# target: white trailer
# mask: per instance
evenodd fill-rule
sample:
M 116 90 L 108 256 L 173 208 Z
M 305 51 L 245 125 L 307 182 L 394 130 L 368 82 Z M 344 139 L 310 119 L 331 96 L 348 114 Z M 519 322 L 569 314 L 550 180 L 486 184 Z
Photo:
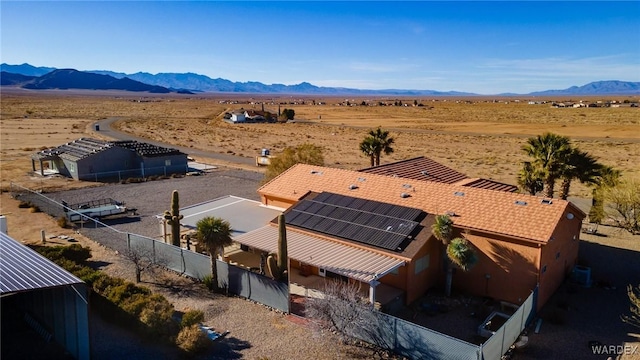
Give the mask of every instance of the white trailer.
M 128 209 L 123 202 L 116 201 L 110 198 L 104 198 L 106 199 L 94 200 L 92 201 L 69 205 L 64 202 L 63 201 L 64 209 L 69 220 L 73 222 L 82 220 L 88 218 L 86 217 L 97 219 L 109 216 L 124 214 L 128 212 L 135 212 L 135 209 Z

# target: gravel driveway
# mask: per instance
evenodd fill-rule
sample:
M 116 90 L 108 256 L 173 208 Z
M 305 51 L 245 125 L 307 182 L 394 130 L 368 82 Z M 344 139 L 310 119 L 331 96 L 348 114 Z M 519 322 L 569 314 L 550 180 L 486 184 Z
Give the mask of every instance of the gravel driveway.
M 114 184 L 97 187 L 71 190 L 46 194 L 57 201 L 65 201 L 70 204 L 105 198 L 111 198 L 118 201 L 124 201 L 127 207 L 137 209 L 137 216 L 119 219 L 105 220 L 104 223 L 118 230 L 155 238 L 161 235 L 160 228 L 156 215 L 170 209 L 172 190 L 178 190 L 180 197 L 180 208 L 204 202 L 228 195 L 233 195 L 254 200 L 260 199 L 256 191 L 263 177 L 262 173 L 243 170 L 229 169 L 220 169 L 200 176 L 191 176 L 127 184 Z

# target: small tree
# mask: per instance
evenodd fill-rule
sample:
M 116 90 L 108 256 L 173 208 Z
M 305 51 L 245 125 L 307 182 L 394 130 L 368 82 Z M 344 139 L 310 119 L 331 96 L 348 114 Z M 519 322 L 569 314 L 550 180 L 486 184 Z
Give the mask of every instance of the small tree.
M 522 148 L 525 153 L 532 158 L 531 164 L 537 173 L 543 178 L 544 186 L 544 196 L 552 199 L 554 192 L 555 181 L 560 177 L 566 159 L 571 151 L 570 138 L 552 133 L 546 133 L 528 139 L 526 144 Z
M 620 184 L 620 180 L 622 175 L 620 171 L 609 166 L 603 165 L 600 170 L 598 185 L 592 190 L 592 205 L 588 214 L 590 223 L 600 224 L 605 219 L 606 215 L 605 208 L 604 210 L 605 195 L 608 190 Z
M 521 190 L 521 191 L 525 191 L 531 195 L 535 195 L 539 192 L 543 190 L 544 184 L 542 174 L 533 166 L 531 162 L 525 161 L 523 163 L 523 167 L 518 174 L 518 184 Z
M 135 268 L 135 273 L 136 283 L 140 282 L 142 273 L 153 268 L 166 266 L 168 263 L 167 259 L 157 254 L 155 254 L 151 248 L 138 245 L 131 245 L 124 255 L 126 259 L 132 262 Z
M 344 341 L 349 341 L 356 337 L 362 339 L 378 347 L 378 352 L 383 352 L 383 349 L 393 349 L 393 335 L 389 336 L 393 330 L 391 326 L 383 321 L 383 317 L 373 308 L 372 304 L 362 297 L 360 293 L 360 283 L 347 283 L 339 281 L 327 281 L 322 291 L 323 297 L 311 297 L 306 300 L 305 307 L 305 313 L 308 318 L 312 319 L 312 323 L 318 332 L 325 330 L 334 332 Z
M 388 155 L 394 152 L 394 150 L 391 145 L 393 145 L 395 140 L 394 138 L 389 136 L 389 131 L 383 130 L 379 126 L 376 130 L 369 130 L 368 134 L 359 145 L 360 150 L 371 159 L 372 166 L 380 166 L 380 157 L 383 152 Z
M 450 243 L 447 248 L 447 254 L 449 259 L 462 270 L 467 271 L 471 269 L 477 262 L 477 256 L 475 251 L 473 247 L 470 242 L 466 239 L 462 238 L 454 238 Z
M 224 246 L 231 245 L 233 241 L 231 237 L 232 230 L 229 222 L 220 218 L 212 217 L 208 216 L 199 220 L 196 224 L 198 241 L 204 245 L 210 254 L 211 268 L 211 280 L 214 290 L 219 290 L 216 263 L 217 254 L 223 254 Z
M 296 164 L 301 163 L 320 166 L 324 166 L 324 158 L 321 147 L 313 144 L 306 143 L 293 147 L 288 147 L 280 154 L 274 158 L 271 158 L 270 163 L 267 167 L 265 177 L 261 183 L 265 183 L 269 181 Z
M 289 109 L 285 108 L 281 113 L 280 118 L 281 121 L 284 121 L 293 120 L 295 116 L 295 112 L 293 109 Z
M 607 210 L 607 214 L 610 219 L 619 226 L 633 234 L 640 234 L 640 182 L 634 181 L 626 181 L 613 188 L 609 189 L 606 193 L 605 198 L 608 202 Z
M 446 253 L 453 234 L 453 222 L 449 216 L 445 215 L 439 215 L 435 217 L 435 221 L 431 228 L 433 236 L 444 244 L 445 256 L 443 256 L 443 261 L 445 261 L 446 272 L 446 276 L 445 291 L 446 296 L 450 296 L 451 292 L 453 272 L 450 261 Z

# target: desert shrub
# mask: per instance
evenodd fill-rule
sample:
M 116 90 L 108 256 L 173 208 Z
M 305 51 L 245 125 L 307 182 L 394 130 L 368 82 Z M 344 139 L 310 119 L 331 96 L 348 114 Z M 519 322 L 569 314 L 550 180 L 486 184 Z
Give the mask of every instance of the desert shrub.
M 100 276 L 100 272 L 91 268 L 87 266 L 82 266 L 82 268 L 77 270 L 73 272 L 76 276 L 86 283 L 87 283 L 88 286 L 92 286 L 93 282 Z
M 29 208 L 31 207 L 31 203 L 27 201 L 22 200 L 22 202 L 21 200 L 18 206 L 20 208 Z
M 46 257 L 55 262 L 58 262 L 58 260 L 65 259 L 70 261 L 74 263 L 80 264 L 84 263 L 87 259 L 91 257 L 91 249 L 88 247 L 84 247 L 79 244 L 74 244 L 67 246 L 55 246 L 51 247 L 39 246 L 35 246 L 32 248 L 42 255 Z
M 207 275 L 203 277 L 202 281 L 203 283 L 207 289 L 212 290 L 214 289 L 213 283 L 213 279 L 211 275 Z
M 198 310 L 190 310 L 185 313 L 182 317 L 181 326 L 182 328 L 186 328 L 201 323 L 204 319 L 204 314 L 202 311 Z
M 104 294 L 110 287 L 114 287 L 122 285 L 124 282 L 124 280 L 119 278 L 115 278 L 107 275 L 102 272 L 95 280 L 92 287 L 96 292 L 100 294 Z
M 139 317 L 143 309 L 148 305 L 149 301 L 149 297 L 145 294 L 140 293 L 136 293 L 125 299 L 124 299 L 120 305 L 123 310 L 132 315 Z
M 187 327 L 182 328 L 177 336 L 176 343 L 180 349 L 191 355 L 199 353 L 205 350 L 210 344 L 210 342 L 206 335 L 201 331 L 197 325 L 192 325 Z
M 176 333 L 178 325 L 172 318 L 174 311 L 173 305 L 161 295 L 157 294 L 149 295 L 147 305 L 141 310 L 139 318 L 142 323 L 147 327 L 147 332 L 153 337 L 167 338 Z
M 56 221 L 58 226 L 62 228 L 69 228 L 70 226 L 70 224 L 66 216 L 60 216 Z
M 124 303 L 127 299 L 131 298 L 135 294 L 139 294 L 148 295 L 152 292 L 146 288 L 141 287 L 134 284 L 130 282 L 124 281 L 123 284 L 116 286 L 108 287 L 103 294 L 105 297 L 119 306 Z
M 36 213 L 41 212 L 41 210 L 37 205 L 33 205 L 31 206 L 29 211 L 32 213 Z
M 80 264 L 86 262 L 91 256 L 91 249 L 88 247 L 84 247 L 79 244 L 73 244 L 69 246 L 61 246 L 61 256 L 65 258 Z

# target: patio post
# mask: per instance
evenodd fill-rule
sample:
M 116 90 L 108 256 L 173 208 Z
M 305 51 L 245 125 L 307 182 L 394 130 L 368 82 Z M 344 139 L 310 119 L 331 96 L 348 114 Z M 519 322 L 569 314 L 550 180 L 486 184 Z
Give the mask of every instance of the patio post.
M 377 275 L 373 280 L 369 282 L 370 287 L 369 292 L 369 300 L 371 303 L 373 307 L 375 307 L 376 289 L 376 287 L 381 283 L 375 279 L 377 279 Z

